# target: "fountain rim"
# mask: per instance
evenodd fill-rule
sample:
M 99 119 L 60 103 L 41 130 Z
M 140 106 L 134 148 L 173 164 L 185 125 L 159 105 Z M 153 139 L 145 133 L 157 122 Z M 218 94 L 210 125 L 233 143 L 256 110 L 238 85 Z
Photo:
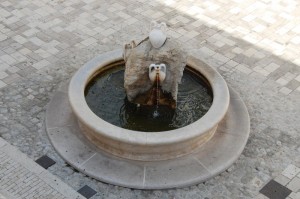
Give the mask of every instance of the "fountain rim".
M 177 129 L 167 131 L 153 132 L 147 132 L 130 130 L 119 127 L 105 121 L 92 112 L 92 111 L 88 106 L 84 96 L 85 89 L 92 77 L 102 68 L 115 62 L 123 60 L 121 48 L 118 50 L 110 51 L 99 55 L 85 64 L 75 73 L 70 82 L 68 92 L 70 105 L 78 120 L 89 128 L 107 138 L 122 143 L 137 145 L 159 146 L 169 144 L 179 143 L 185 141 L 193 139 L 214 128 L 224 117 L 228 108 L 230 99 L 228 87 L 222 76 L 214 69 L 195 57 L 189 56 L 187 60 L 187 65 L 199 72 L 207 79 L 211 87 L 213 94 L 213 102 L 210 108 L 206 114 L 198 120 L 191 124 Z

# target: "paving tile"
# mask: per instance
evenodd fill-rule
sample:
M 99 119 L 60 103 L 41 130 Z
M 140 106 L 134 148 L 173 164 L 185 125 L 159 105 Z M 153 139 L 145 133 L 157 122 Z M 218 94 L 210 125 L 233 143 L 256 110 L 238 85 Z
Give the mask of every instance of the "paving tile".
M 268 65 L 264 68 L 264 69 L 268 71 L 269 72 L 273 72 L 280 67 L 278 64 L 272 63 Z
M 214 51 L 206 47 L 203 47 L 199 49 L 200 53 L 206 57 L 208 57 L 213 55 L 216 53 Z
M 257 66 L 253 68 L 254 71 L 264 76 L 268 76 L 270 73 L 261 67 L 259 66 Z
M 38 70 L 45 67 L 46 66 L 50 64 L 51 63 L 46 60 L 42 60 L 38 62 L 34 64 L 33 63 L 33 67 L 37 69 Z
M 300 178 L 296 177 L 295 177 L 287 184 L 287 188 L 288 188 L 294 192 L 298 192 L 300 189 Z
M 240 48 L 237 47 L 233 49 L 232 52 L 237 53 L 235 54 L 240 54 L 244 52 L 245 51 Z
M 5 54 L 7 55 L 2 55 L 0 58 L 0 59 L 8 64 L 13 64 L 17 62 L 14 58 L 9 55 Z
M 292 91 L 292 90 L 286 87 L 282 87 L 279 91 L 283 94 L 286 95 L 290 94 Z
M 232 68 L 238 65 L 238 63 L 232 60 L 231 60 L 225 64 L 227 65 L 225 66 L 230 66 L 228 67 Z
M 290 181 L 291 180 L 283 175 L 278 175 L 280 176 L 277 176 L 274 180 L 284 186 L 286 186 Z
M 95 195 L 97 192 L 93 189 L 90 187 L 86 185 L 85 186 L 78 190 L 78 194 L 79 193 L 84 196 L 84 197 L 88 199 Z
M 26 55 L 30 53 L 32 53 L 32 51 L 26 48 L 22 48 L 19 52 L 24 55 Z
M 300 168 L 299 168 L 296 166 L 292 164 L 291 164 L 282 172 L 282 176 L 283 175 L 290 179 L 294 178 L 299 172 L 300 174 Z
M 300 192 L 296 193 L 292 192 L 289 196 L 289 198 L 294 199 L 300 199 Z
M 279 78 L 281 79 L 276 80 L 277 83 L 283 86 L 289 83 L 289 81 L 283 78 Z
M 8 54 L 10 55 L 11 54 L 17 51 L 13 48 L 9 46 L 5 48 L 4 47 L 3 51 Z
M 292 80 L 285 86 L 288 88 L 292 90 L 293 90 L 297 89 L 300 85 L 300 82 L 297 81 L 293 79 L 294 80 Z
M 23 31 L 23 35 L 27 36 L 28 37 L 32 36 L 40 31 L 34 28 L 33 28 L 28 30 L 24 32 Z
M 22 79 L 23 78 L 19 75 L 15 73 L 16 74 L 13 74 L 9 76 L 7 76 L 7 77 L 3 79 L 3 82 L 8 85 L 9 85 L 18 81 Z
M 47 169 L 56 163 L 56 162 L 46 155 L 43 156 L 36 160 L 36 164 L 37 163 L 44 168 Z
M 92 38 L 89 38 L 81 42 L 83 45 L 88 46 L 92 44 L 96 44 L 97 42 L 97 40 L 96 39 L 91 37 Z
M 272 180 L 264 186 L 259 192 L 268 197 L 274 199 L 285 199 L 291 192 L 292 191 L 277 182 L 273 180 Z
M 36 45 L 39 46 L 43 45 L 45 42 L 36 37 L 32 37 L 28 40 L 30 41 Z
M 255 49 L 251 48 L 247 49 L 249 50 L 243 51 L 243 54 L 247 56 L 248 57 L 250 57 L 254 55 L 257 51 Z
M 223 63 L 225 63 L 229 61 L 230 59 L 225 56 L 218 53 L 217 53 L 213 55 L 213 59 L 215 59 L 220 62 Z
M 44 58 L 44 59 L 49 57 L 52 55 L 46 51 L 42 49 L 39 49 L 33 52 L 35 53 L 42 58 Z M 46 67 L 47 63 L 41 64 L 43 63 L 39 64 L 42 65 L 40 66 L 45 65 Z
M 255 198 L 254 196 L 254 199 L 269 199 L 269 198 L 262 194 L 258 194 Z
M 240 65 L 236 66 L 236 69 L 248 75 L 249 74 L 253 71 L 252 70 L 246 66 L 242 64 L 238 64 Z
M 27 60 L 27 58 L 20 53 L 19 52 L 15 52 L 10 55 L 19 62 L 22 62 Z

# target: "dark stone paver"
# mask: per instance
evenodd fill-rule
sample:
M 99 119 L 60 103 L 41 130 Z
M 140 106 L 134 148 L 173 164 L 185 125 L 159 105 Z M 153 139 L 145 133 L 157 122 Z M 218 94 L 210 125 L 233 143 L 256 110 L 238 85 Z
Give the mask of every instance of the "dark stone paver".
M 79 193 L 88 199 L 95 195 L 97 192 L 93 189 L 90 187 L 86 185 L 85 186 L 78 190 L 78 194 Z
M 47 169 L 56 163 L 56 162 L 46 155 L 43 156 L 36 160 L 36 164 L 37 163 L 44 168 Z
M 260 192 L 271 199 L 285 199 L 292 191 L 286 187 L 273 180 L 272 180 L 266 184 L 260 191 Z

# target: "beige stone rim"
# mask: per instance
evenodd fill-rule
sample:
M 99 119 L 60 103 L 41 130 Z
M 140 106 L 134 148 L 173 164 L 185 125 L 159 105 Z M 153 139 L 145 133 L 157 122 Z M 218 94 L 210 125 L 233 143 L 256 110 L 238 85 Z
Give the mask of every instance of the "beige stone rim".
M 122 50 L 117 50 L 102 54 L 87 63 L 77 71 L 70 81 L 68 93 L 69 97 L 69 101 L 74 114 L 77 118 L 82 131 L 89 140 L 99 148 L 111 154 L 121 157 L 136 160 L 150 161 L 171 159 L 180 157 L 187 154 L 190 154 L 211 138 L 216 130 L 219 123 L 224 117 L 228 109 L 230 97 L 227 85 L 225 81 L 217 71 L 203 62 L 193 57 L 188 57 L 187 65 L 199 72 L 207 79 L 212 89 L 213 95 L 213 102 L 211 107 L 207 113 L 201 118 L 195 122 L 191 124 L 181 128 L 169 131 L 157 132 L 143 132 L 124 129 L 113 125 L 101 119 L 92 112 L 85 101 L 84 91 L 88 83 L 93 76 L 110 64 L 122 60 Z

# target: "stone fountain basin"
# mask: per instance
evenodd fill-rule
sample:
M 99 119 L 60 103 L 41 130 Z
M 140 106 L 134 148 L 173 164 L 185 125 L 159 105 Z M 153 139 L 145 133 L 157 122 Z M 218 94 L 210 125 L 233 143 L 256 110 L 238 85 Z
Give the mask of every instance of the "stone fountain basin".
M 202 74 L 208 81 L 213 93 L 213 102 L 208 112 L 202 118 L 191 124 L 181 128 L 169 131 L 155 132 L 143 132 L 124 129 L 113 125 L 105 121 L 92 112 L 86 102 L 84 93 L 87 85 L 92 78 L 106 69 L 108 66 L 113 67 L 112 63 L 122 61 L 122 51 L 118 50 L 103 54 L 91 60 L 78 70 L 71 80 L 69 86 L 69 100 L 73 111 L 77 118 L 82 131 L 90 141 L 102 150 L 117 156 L 125 158 L 145 161 L 162 160 L 176 158 L 192 152 L 194 150 L 210 139 L 214 134 L 218 124 L 223 118 L 227 111 L 229 103 L 229 93 L 227 85 L 223 78 L 214 69 L 194 58 L 189 57 L 187 61 L 187 65 Z
M 89 108 L 85 101 L 84 90 L 91 78 L 112 63 L 123 60 L 121 49 L 100 55 L 83 66 L 73 77 L 70 83 L 63 83 L 54 95 L 47 108 L 46 115 L 46 127 L 49 138 L 53 146 L 65 161 L 73 167 L 89 176 L 104 182 L 125 187 L 141 189 L 161 189 L 190 186 L 204 181 L 222 172 L 231 166 L 238 158 L 244 149 L 249 135 L 250 123 L 247 109 L 239 95 L 232 89 L 228 88 L 223 78 L 212 68 L 200 60 L 190 57 L 188 59 L 188 66 L 197 70 L 208 80 L 213 92 L 213 104 L 207 113 L 197 121 L 185 127 L 170 131 L 158 132 L 139 132 L 124 129 L 111 125 L 95 115 Z

